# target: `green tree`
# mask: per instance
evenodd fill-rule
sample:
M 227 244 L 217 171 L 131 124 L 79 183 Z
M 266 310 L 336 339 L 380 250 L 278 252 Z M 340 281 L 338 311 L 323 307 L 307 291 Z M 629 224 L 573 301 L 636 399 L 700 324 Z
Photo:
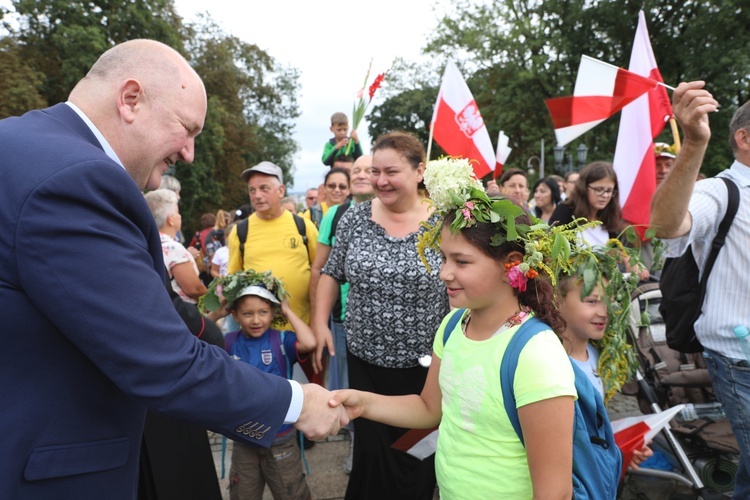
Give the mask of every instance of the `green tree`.
M 177 166 L 177 176 L 187 189 L 193 190 L 184 206 L 187 220 L 194 224 L 202 213 L 213 211 L 220 207 L 231 209 L 248 202 L 247 188 L 239 177 L 243 170 L 264 160 L 272 161 L 284 169 L 285 181 L 290 184 L 293 176 L 293 156 L 299 148 L 293 139 L 294 121 L 299 115 L 296 97 L 299 85 L 297 70 L 280 65 L 266 52 L 222 31 L 210 17 L 204 16 L 197 23 L 186 26 L 187 51 L 190 55 L 192 65 L 204 82 L 210 100 L 204 130 L 196 142 L 196 159 L 190 166 Z
M 47 105 L 40 92 L 43 76 L 40 72 L 34 70 L 24 61 L 18 44 L 10 37 L 0 38 L 0 82 L 4 82 L 0 86 L 0 118 L 20 115 L 31 109 L 41 108 Z
M 622 67 L 628 67 L 639 9 L 644 10 L 655 55 L 665 82 L 675 85 L 684 80 L 705 79 L 711 91 L 727 111 L 711 116 L 713 139 L 704 163 L 706 172 L 712 174 L 730 165 L 731 153 L 726 146 L 728 122 L 737 106 L 750 98 L 747 81 L 750 70 L 750 29 L 740 0 L 625 0 L 617 2 L 573 0 L 492 0 L 485 2 L 459 0 L 452 3 L 453 8 L 441 20 L 424 50 L 433 59 L 412 86 L 404 85 L 404 97 L 393 95 L 379 106 L 393 115 L 400 112 L 400 103 L 413 97 L 413 91 L 422 88 L 423 78 L 434 88 L 442 75 L 442 68 L 435 68 L 435 60 L 455 59 L 479 106 L 493 142 L 501 129 L 510 137 L 511 154 L 508 166 L 525 167 L 527 157 L 538 155 L 540 138 L 547 144 L 546 164 L 551 166 L 554 131 L 544 99 L 572 94 L 581 55 L 588 55 Z M 589 147 L 589 159 L 612 160 L 614 153 L 620 114 L 597 126 L 566 148 L 570 153 L 581 141 Z M 409 123 L 408 114 L 387 118 L 393 123 Z M 668 127 L 660 138 L 672 142 Z
M 86 73 L 96 60 L 98 56 L 114 44 L 134 38 L 149 38 L 161 41 L 181 51 L 181 19 L 176 13 L 172 0 L 103 0 L 81 1 L 59 0 L 12 0 L 12 5 L 16 14 L 6 12 L 4 16 L 5 26 L 19 43 L 24 59 L 31 68 L 46 75 L 42 86 L 42 96 L 51 104 L 65 101 L 71 89 Z M 10 18 L 16 23 L 9 23 Z

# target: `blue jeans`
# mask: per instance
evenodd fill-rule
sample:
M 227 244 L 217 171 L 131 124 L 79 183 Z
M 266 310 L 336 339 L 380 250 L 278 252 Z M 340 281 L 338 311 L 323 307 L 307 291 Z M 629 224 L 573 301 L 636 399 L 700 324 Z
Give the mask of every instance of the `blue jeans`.
M 329 390 L 345 389 L 349 387 L 348 380 L 347 351 L 346 338 L 346 334 L 343 323 L 334 321 L 330 321 L 330 323 L 336 355 L 331 357 L 329 364 L 330 377 L 329 380 Z
M 717 399 L 723 404 L 725 412 L 739 446 L 740 452 L 739 464 L 735 484 L 734 499 L 750 499 L 750 367 L 736 365 L 740 360 L 728 358 L 715 352 L 706 350 L 704 356 Z

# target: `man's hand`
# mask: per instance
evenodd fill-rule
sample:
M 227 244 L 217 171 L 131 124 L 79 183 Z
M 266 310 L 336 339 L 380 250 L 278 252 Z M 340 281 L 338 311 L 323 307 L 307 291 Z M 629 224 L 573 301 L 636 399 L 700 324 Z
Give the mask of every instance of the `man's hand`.
M 299 417 L 294 427 L 305 434 L 310 440 L 317 440 L 338 433 L 339 429 L 349 423 L 349 418 L 343 406 L 339 405 L 334 407 L 329 406 L 332 395 L 329 391 L 316 384 L 302 384 L 303 394 L 303 406 Z
M 708 117 L 708 113 L 718 109 L 719 104 L 708 91 L 704 89 L 705 82 L 701 81 L 682 83 L 675 89 L 673 96 L 673 109 L 675 117 L 683 129 L 686 141 L 694 141 L 698 143 L 707 143 L 711 135 Z

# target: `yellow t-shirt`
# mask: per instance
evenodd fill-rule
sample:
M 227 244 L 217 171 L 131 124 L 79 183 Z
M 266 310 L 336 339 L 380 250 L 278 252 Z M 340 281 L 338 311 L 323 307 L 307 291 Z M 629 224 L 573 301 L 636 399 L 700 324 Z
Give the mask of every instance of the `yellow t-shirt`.
M 281 216 L 272 220 L 263 220 L 253 213 L 248 220 L 248 232 L 244 250 L 244 263 L 240 260 L 239 244 L 236 225 L 231 231 L 227 242 L 229 249 L 228 273 L 250 269 L 260 272 L 269 270 L 283 282 L 285 289 L 290 293 L 289 302 L 292 309 L 304 322 L 309 323 L 310 319 L 309 285 L 311 272 L 310 265 L 315 258 L 318 233 L 313 223 L 305 219 L 306 234 L 309 242 L 306 247 L 298 231 L 292 213 L 285 210 Z M 288 324 L 282 328 L 289 329 L 292 327 Z
M 327 212 L 329 208 L 327 202 L 321 202 L 320 206 L 322 210 L 322 215 L 324 216 Z M 309 208 L 301 215 L 305 218 L 309 220 L 312 220 L 311 210 Z
M 533 494 L 526 453 L 504 409 L 500 377 L 501 360 L 510 340 L 520 327 L 516 326 L 484 341 L 470 340 L 463 335 L 460 321 L 443 347 L 443 334 L 449 315 L 443 321 L 436 334 L 433 347 L 435 355 L 441 359 L 439 382 L 442 394 L 442 413 L 435 461 L 437 478 L 442 499 L 467 498 L 530 499 Z M 573 369 L 559 338 L 549 329 L 534 336 L 520 353 L 514 380 L 514 390 L 518 407 L 543 400 L 561 396 L 577 396 Z

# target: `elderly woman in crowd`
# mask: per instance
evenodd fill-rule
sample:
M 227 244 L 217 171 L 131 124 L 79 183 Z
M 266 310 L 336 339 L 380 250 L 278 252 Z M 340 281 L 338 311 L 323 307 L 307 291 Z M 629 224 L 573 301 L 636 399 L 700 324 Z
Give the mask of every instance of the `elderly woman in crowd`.
M 175 241 L 175 236 L 181 228 L 182 220 L 179 211 L 177 194 L 167 189 L 158 189 L 145 195 L 146 200 L 153 215 L 160 234 L 165 265 L 174 290 L 184 301 L 195 304 L 198 298 L 206 292 L 206 288 L 199 276 L 199 271 L 193 256 L 183 245 Z
M 324 347 L 335 353 L 334 344 L 328 321 L 342 282 L 350 283 L 344 326 L 346 331 L 349 384 L 351 388 L 392 395 L 421 393 L 428 369 L 419 362 L 421 357 L 431 352 L 434 335 L 448 308 L 446 289 L 439 278 L 441 259 L 437 252 L 427 251 L 430 270 L 421 262 L 416 247 L 417 235 L 426 230 L 420 223 L 436 217 L 419 192 L 425 166 L 425 154 L 421 142 L 411 134 L 394 132 L 380 137 L 374 145 L 370 179 L 376 199 L 358 203 L 347 210 L 338 224 L 335 241 L 318 285 L 313 328 L 318 339 L 317 362 L 319 366 Z M 390 447 L 406 430 L 359 418 L 354 424 L 356 437 L 353 453 L 353 465 L 346 493 L 346 499 L 374 499 L 393 498 L 432 499 L 436 483 L 433 457 L 422 461 Z

